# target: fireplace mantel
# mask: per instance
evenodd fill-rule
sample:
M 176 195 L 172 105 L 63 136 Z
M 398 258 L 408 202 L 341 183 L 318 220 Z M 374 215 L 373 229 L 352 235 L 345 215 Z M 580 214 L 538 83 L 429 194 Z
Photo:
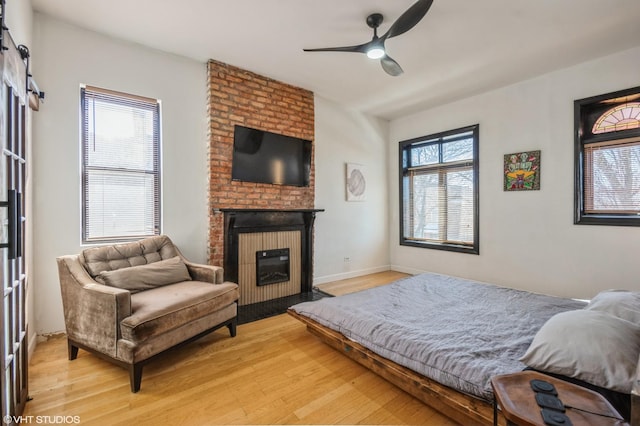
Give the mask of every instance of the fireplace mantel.
M 301 231 L 301 293 L 311 292 L 313 277 L 313 229 L 316 213 L 325 211 L 322 209 L 245 209 L 223 208 L 214 210 L 214 214 L 224 214 L 224 262 L 225 280 L 237 282 L 238 278 L 239 244 L 239 235 L 243 233 L 272 232 L 297 230 Z
M 213 213 L 244 213 L 256 213 L 260 214 L 279 213 L 311 213 L 324 212 L 324 209 L 262 209 L 240 208 L 216 208 L 218 209 L 213 209 Z

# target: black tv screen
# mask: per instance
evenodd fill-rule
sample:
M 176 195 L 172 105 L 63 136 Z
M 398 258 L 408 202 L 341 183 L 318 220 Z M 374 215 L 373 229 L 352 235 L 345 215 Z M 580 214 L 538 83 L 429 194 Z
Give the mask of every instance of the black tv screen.
M 234 140 L 232 166 L 232 180 L 249 182 L 296 186 L 308 186 L 310 177 L 312 142 L 306 140 L 236 125 L 234 131 Z

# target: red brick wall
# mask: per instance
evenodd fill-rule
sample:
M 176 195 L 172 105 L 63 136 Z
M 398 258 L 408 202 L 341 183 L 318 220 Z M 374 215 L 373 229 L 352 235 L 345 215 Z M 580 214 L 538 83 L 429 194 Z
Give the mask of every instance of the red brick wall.
M 235 124 L 313 141 L 314 137 L 314 98 L 312 92 L 270 79 L 251 72 L 216 61 L 210 60 L 208 64 L 208 107 L 209 129 L 208 133 L 209 193 L 209 263 L 215 265 L 223 265 L 224 255 L 223 251 L 224 223 L 222 213 L 213 213 L 213 209 L 228 208 L 288 209 L 305 209 L 314 208 L 314 162 L 313 157 L 309 187 L 296 187 L 231 181 L 231 168 L 234 128 Z

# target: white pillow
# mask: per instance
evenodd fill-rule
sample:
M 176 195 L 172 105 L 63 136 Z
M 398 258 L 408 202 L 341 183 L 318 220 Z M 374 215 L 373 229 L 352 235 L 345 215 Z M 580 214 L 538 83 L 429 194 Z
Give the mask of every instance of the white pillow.
M 600 311 L 631 322 L 640 326 L 640 292 L 635 292 L 624 290 L 609 290 L 601 292 L 594 297 L 585 309 Z
M 558 374 L 579 379 L 597 386 L 629 394 L 633 383 L 640 353 L 640 327 L 628 321 L 594 310 L 574 310 L 557 314 L 548 320 L 538 332 L 521 360 L 528 366 L 540 371 Z

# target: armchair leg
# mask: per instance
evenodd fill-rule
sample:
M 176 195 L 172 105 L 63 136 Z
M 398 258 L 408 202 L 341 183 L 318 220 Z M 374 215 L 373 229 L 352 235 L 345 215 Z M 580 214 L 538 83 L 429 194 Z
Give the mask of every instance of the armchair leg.
M 129 366 L 131 392 L 136 393 L 140 390 L 141 384 L 143 364 L 141 363 L 137 363 Z
M 71 362 L 71 360 L 75 360 L 77 357 L 79 348 L 71 343 L 72 342 L 68 340 L 68 358 Z
M 230 332 L 230 336 L 233 337 L 237 336 L 236 335 L 237 319 L 237 317 L 236 317 L 232 319 L 232 320 L 227 326 Z

